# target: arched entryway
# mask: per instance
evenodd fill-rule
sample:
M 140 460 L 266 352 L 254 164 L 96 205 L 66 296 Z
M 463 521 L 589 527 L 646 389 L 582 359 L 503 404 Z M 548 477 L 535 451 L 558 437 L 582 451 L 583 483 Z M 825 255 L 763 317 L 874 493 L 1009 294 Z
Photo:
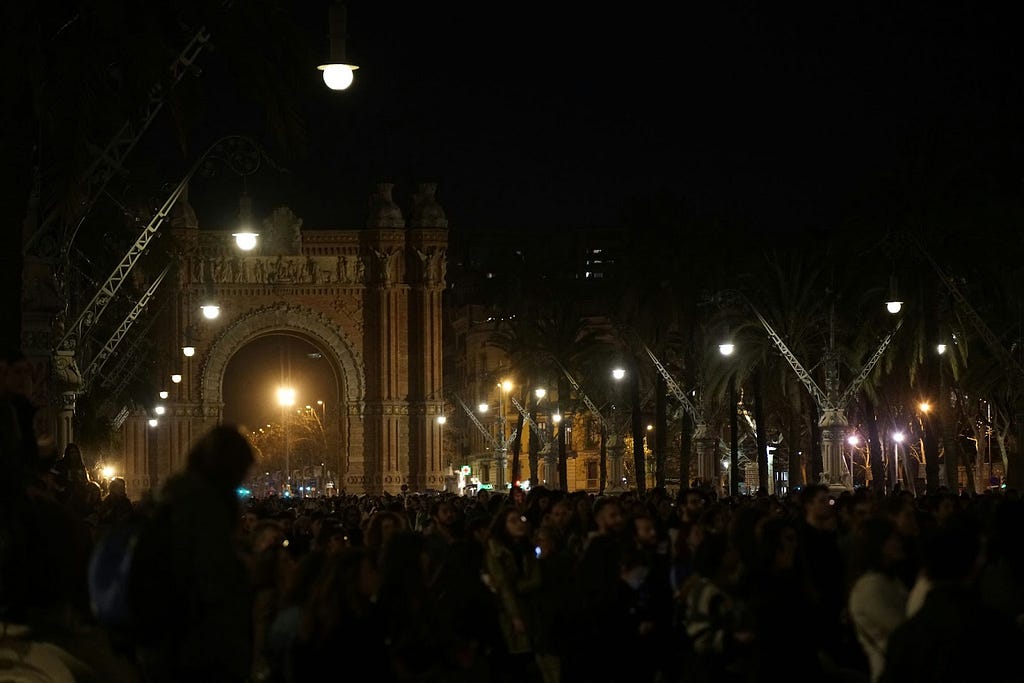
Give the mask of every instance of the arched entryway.
M 441 329 L 448 224 L 433 198 L 433 185 L 421 185 L 413 197 L 411 218 L 407 226 L 387 184 L 381 184 L 371 201 L 371 217 L 365 230 L 303 230 L 301 220 L 286 208 L 275 209 L 260 227 L 261 246 L 252 252 L 238 252 L 230 231 L 199 231 L 196 224 L 180 220 L 172 231 L 180 253 L 175 280 L 174 303 L 163 314 L 157 331 L 162 347 L 156 362 L 161 383 L 173 375 L 179 379 L 169 392 L 168 411 L 157 428 L 147 428 L 144 414 L 128 419 L 123 430 L 125 470 L 144 486 L 155 486 L 169 474 L 184 467 L 189 447 L 203 432 L 224 420 L 224 377 L 231 359 L 249 344 L 267 336 L 288 335 L 304 339 L 320 351 L 337 384 L 337 423 L 346 456 L 341 488 L 348 493 L 399 492 L 404 484 L 413 490 L 443 489 L 448 463 L 441 461 L 438 415 L 443 411 Z M 213 297 L 220 304 L 220 316 L 207 320 L 199 316 L 200 305 Z M 187 341 L 194 355 L 182 357 L 181 346 Z

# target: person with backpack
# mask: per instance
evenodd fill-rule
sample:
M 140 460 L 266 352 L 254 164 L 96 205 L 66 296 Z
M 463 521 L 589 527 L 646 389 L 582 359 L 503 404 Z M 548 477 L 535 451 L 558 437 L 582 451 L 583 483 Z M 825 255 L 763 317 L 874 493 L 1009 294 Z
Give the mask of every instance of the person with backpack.
M 250 678 L 253 658 L 252 591 L 249 573 L 236 542 L 236 524 L 241 512 L 236 491 L 255 459 L 251 447 L 238 428 L 231 425 L 218 425 L 201 438 L 189 452 L 186 470 L 169 478 L 158 494 L 151 518 L 137 541 L 131 572 L 130 591 L 136 638 L 135 651 L 143 682 L 148 683 L 192 681 L 243 682 Z

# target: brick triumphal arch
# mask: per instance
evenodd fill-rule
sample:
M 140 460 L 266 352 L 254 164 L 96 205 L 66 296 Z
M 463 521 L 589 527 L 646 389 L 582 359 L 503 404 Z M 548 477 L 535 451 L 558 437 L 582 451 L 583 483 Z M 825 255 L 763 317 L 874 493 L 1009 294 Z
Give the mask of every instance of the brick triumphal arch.
M 263 336 L 283 334 L 302 338 L 318 349 L 334 375 L 338 391 L 324 418 L 328 429 L 336 431 L 341 487 L 348 493 L 398 492 L 405 483 L 413 490 L 443 489 L 450 464 L 442 461 L 438 416 L 442 411 L 442 297 L 446 270 L 447 220 L 435 197 L 435 185 L 422 183 L 412 197 L 407 221 L 392 195 L 392 184 L 380 184 L 371 199 L 366 228 L 355 230 L 307 230 L 289 208 L 278 208 L 259 226 L 259 246 L 251 252 L 240 252 L 230 231 L 200 230 L 187 201 L 180 206 L 172 230 L 178 257 L 172 302 L 160 313 L 155 326 L 159 348 L 156 373 L 162 378 L 180 374 L 181 382 L 170 385 L 165 414 L 156 429 L 147 426 L 147 415 L 133 415 L 124 423 L 124 470 L 131 487 L 151 487 L 184 465 L 189 447 L 203 432 L 223 420 L 223 381 L 230 360 L 242 347 Z M 214 320 L 203 319 L 200 308 L 208 299 L 217 301 L 221 314 Z M 180 349 L 186 341 L 196 349 L 193 356 L 185 357 Z

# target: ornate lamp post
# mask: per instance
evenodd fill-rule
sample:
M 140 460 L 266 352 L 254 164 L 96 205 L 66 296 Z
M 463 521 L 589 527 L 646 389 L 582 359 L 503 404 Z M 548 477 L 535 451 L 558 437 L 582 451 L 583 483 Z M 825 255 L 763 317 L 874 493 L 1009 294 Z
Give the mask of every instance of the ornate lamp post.
M 286 479 L 285 480 L 285 490 L 290 493 L 291 489 L 290 482 L 290 455 L 286 414 L 287 409 L 294 405 L 295 399 L 295 392 L 294 388 L 282 386 L 277 389 L 277 401 L 281 408 L 282 425 L 284 442 Z

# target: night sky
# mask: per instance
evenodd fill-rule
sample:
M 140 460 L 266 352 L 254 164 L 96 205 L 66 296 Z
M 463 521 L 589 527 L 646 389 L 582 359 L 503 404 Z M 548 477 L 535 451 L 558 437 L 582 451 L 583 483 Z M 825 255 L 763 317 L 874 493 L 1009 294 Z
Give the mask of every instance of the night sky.
M 406 204 L 416 181 L 434 180 L 453 230 L 522 229 L 615 224 L 628 200 L 666 190 L 706 212 L 732 216 L 757 228 L 839 229 L 854 214 L 872 218 L 904 200 L 896 196 L 956 172 L 962 179 L 958 192 L 1015 198 L 1020 193 L 1022 97 L 1016 70 L 1022 60 L 1012 17 L 971 3 L 944 6 L 841 3 L 785 8 L 747 3 L 636 4 L 605 8 L 536 2 L 510 7 L 448 3 L 353 2 L 349 4 L 348 57 L 361 66 L 350 91 L 327 92 L 314 69 L 296 75 L 302 96 L 295 102 L 309 132 L 309 154 L 280 153 L 281 163 L 294 172 L 255 199 L 258 204 L 290 203 L 309 227 L 358 227 L 365 219 L 366 199 L 377 181 L 395 182 L 396 200 Z M 259 115 L 238 108 L 232 88 L 216 86 L 217 111 L 233 117 L 212 116 L 206 124 L 227 130 Z M 325 2 L 305 4 L 300 20 L 315 46 L 326 26 Z M 212 88 L 218 76 L 215 57 L 207 74 Z
M 327 56 L 327 0 L 281 3 L 296 32 L 285 29 L 285 20 L 254 15 L 234 26 L 248 60 L 286 63 L 286 54 L 299 55 L 277 90 L 257 85 L 239 69 L 239 42 L 216 30 L 194 73 L 180 85 L 183 103 L 167 106 L 127 161 L 127 190 L 174 184 L 206 145 L 225 134 L 249 134 L 284 172 L 267 166 L 246 181 L 258 216 L 286 204 L 312 229 L 356 229 L 366 224 L 368 198 L 377 182 L 394 182 L 396 199 L 406 212 L 416 182 L 435 182 L 452 231 L 515 230 L 540 234 L 544 230 L 618 225 L 628 203 L 666 191 L 705 215 L 720 216 L 753 231 L 848 230 L 851 226 L 899 224 L 905 215 L 933 205 L 991 219 L 994 207 L 1019 206 L 1024 152 L 1019 24 L 1012 12 L 979 3 L 826 3 L 785 6 L 743 2 L 594 4 L 562 3 L 410 3 L 364 0 L 348 2 L 348 58 L 361 67 L 348 91 L 329 92 L 314 66 Z M 202 228 L 233 228 L 241 180 L 224 172 L 216 179 L 195 178 L 189 190 Z M 46 48 L 57 52 L 84 22 L 57 33 L 76 9 L 54 3 L 46 32 L 55 34 Z M 287 103 L 288 136 L 273 135 L 264 102 Z M 160 21 L 168 45 L 182 44 L 187 33 Z M 9 202 L 12 226 L 22 214 L 20 195 Z M 155 12 L 174 3 L 138 3 Z M 84 230 L 106 210 L 98 205 Z M 297 346 L 291 353 L 300 363 L 305 351 Z M 114 37 L 132 29 L 109 28 Z
M 328 91 L 312 65 L 294 75 L 294 109 L 305 133 L 305 145 L 281 146 L 269 132 L 256 95 L 240 84 L 229 63 L 216 49 L 205 56 L 198 86 L 209 105 L 192 139 L 211 140 L 228 133 L 252 134 L 287 173 L 266 169 L 248 182 L 257 213 L 287 203 L 310 228 L 362 228 L 374 183 L 391 181 L 404 211 L 416 182 L 434 181 L 453 231 L 523 230 L 616 225 L 629 201 L 667 191 L 702 213 L 721 216 L 755 231 L 839 231 L 861 223 L 896 223 L 918 203 L 940 199 L 967 207 L 1019 202 L 1022 157 L 1019 41 L 1011 18 L 975 5 L 875 7 L 868 3 L 828 3 L 790 8 L 746 3 L 635 4 L 604 9 L 535 3 L 504 7 L 458 3 L 349 2 L 348 59 L 361 67 L 347 92 Z M 310 347 L 290 338 L 276 337 L 255 343 L 231 363 L 225 378 L 225 418 L 245 422 L 276 421 L 272 388 L 289 375 L 303 390 L 299 402 L 336 397 L 335 387 L 320 386 Z M 201 226 L 229 227 L 237 209 L 238 181 L 227 174 L 218 182 L 192 184 Z M 326 53 L 326 1 L 303 3 L 294 11 L 313 58 Z M 260 362 L 267 353 L 281 362 Z

